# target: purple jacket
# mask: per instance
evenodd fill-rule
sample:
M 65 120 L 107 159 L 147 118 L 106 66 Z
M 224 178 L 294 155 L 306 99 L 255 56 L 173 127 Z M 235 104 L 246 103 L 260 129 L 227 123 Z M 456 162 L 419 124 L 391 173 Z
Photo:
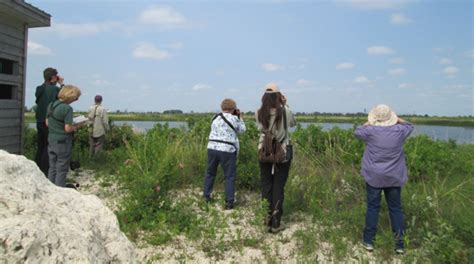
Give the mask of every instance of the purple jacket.
M 366 145 L 362 161 L 361 175 L 365 178 L 365 180 L 370 186 L 378 188 L 391 187 L 398 187 L 404 185 L 408 179 L 407 174 L 407 169 L 403 147 L 404 141 L 410 134 L 414 128 L 411 123 L 405 122 L 389 126 L 360 126 L 355 131 L 355 136 L 364 141 Z

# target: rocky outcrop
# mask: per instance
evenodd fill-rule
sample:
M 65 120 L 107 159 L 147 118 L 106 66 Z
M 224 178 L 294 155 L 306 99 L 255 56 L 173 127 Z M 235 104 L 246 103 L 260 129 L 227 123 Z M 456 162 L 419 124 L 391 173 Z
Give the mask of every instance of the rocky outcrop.
M 133 245 L 119 229 L 118 222 L 114 214 L 94 195 L 83 195 L 72 189 L 58 187 L 49 182 L 34 163 L 22 156 L 13 155 L 0 149 L 0 263 L 133 263 L 135 259 L 135 249 Z

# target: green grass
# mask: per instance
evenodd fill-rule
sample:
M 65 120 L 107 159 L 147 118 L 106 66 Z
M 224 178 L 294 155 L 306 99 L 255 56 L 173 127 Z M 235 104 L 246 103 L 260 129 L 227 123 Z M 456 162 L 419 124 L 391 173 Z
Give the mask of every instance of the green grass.
M 215 204 L 205 204 L 200 197 L 206 161 L 206 149 L 209 126 L 208 118 L 194 116 L 189 130 L 170 128 L 165 125 L 158 125 L 145 135 L 134 135 L 129 127 L 114 127 L 110 135 L 107 149 L 103 155 L 91 161 L 87 157 L 87 133 L 83 131 L 77 133 L 75 151 L 85 166 L 115 177 L 109 177 L 100 184 L 118 184 L 122 197 L 120 209 L 117 213 L 121 228 L 133 240 L 144 240 L 153 245 L 171 244 L 176 237 L 182 235 L 198 244 L 200 249 L 211 259 L 222 260 L 228 250 L 241 252 L 246 248 L 257 248 L 263 251 L 267 262 L 278 262 L 275 251 L 280 250 L 267 243 L 268 237 L 262 224 L 265 216 L 265 207 L 259 197 L 259 172 L 256 147 L 258 134 L 254 123 L 248 122 L 248 131 L 240 137 L 242 149 L 239 154 L 237 186 L 238 196 L 248 192 L 250 196 L 231 214 L 224 214 L 215 208 L 222 208 L 222 199 L 218 198 Z M 365 211 L 365 183 L 359 172 L 364 144 L 353 137 L 353 131 L 335 128 L 324 132 L 321 127 L 311 126 L 305 129 L 298 128 L 292 135 L 295 146 L 295 156 L 285 190 L 284 221 L 288 223 L 297 222 L 301 215 L 309 219 L 310 224 L 297 231 L 291 238 L 283 239 L 282 244 L 293 241 L 298 245 L 294 256 L 302 263 L 322 261 L 314 253 L 329 244 L 330 260 L 335 262 L 344 261 L 354 255 L 353 246 L 361 240 Z M 402 190 L 402 201 L 405 214 L 407 254 L 401 259 L 406 262 L 455 263 L 467 263 L 474 258 L 474 177 L 474 145 L 458 145 L 453 142 L 434 141 L 425 135 L 409 138 L 405 146 L 410 181 Z M 387 206 L 382 202 L 375 257 L 379 261 L 394 257 Z M 34 147 L 34 132 L 27 130 L 25 152 L 31 157 Z M 222 198 L 223 178 L 220 172 L 216 181 L 217 196 Z M 229 224 L 245 220 L 240 231 L 229 232 Z M 192 257 L 184 254 L 180 257 L 184 261 Z M 367 262 L 364 256 L 359 256 L 359 262 Z M 156 193 L 156 186 L 160 186 L 160 191 Z M 181 196 L 190 190 L 189 195 Z

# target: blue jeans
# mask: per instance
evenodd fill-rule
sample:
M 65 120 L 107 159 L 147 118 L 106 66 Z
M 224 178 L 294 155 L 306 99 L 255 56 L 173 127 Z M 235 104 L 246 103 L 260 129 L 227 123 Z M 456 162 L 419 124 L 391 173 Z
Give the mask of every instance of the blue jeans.
M 232 153 L 208 149 L 208 161 L 204 185 L 204 192 L 203 196 L 210 199 L 219 163 L 220 163 L 223 168 L 224 172 L 225 184 L 225 201 L 229 203 L 233 203 L 235 198 L 234 196 L 235 192 L 236 167 L 237 153 L 235 152 Z
M 404 231 L 403 222 L 403 212 L 401 206 L 401 187 L 391 187 L 379 188 L 373 187 L 366 183 L 367 199 L 367 207 L 365 225 L 363 236 L 364 242 L 373 245 L 377 229 L 378 219 L 380 206 L 381 194 L 383 190 L 389 210 L 390 221 L 395 240 L 395 247 L 403 249 L 404 248 L 403 241 L 403 235 Z

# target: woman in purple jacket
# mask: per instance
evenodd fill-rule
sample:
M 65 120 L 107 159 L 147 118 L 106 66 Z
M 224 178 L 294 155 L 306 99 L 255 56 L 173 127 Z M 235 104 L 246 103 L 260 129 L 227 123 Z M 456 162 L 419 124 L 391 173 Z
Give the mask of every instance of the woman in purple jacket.
M 358 127 L 355 131 L 355 136 L 364 141 L 366 145 L 362 161 L 361 173 L 366 182 L 367 200 L 367 207 L 365 225 L 363 236 L 363 246 L 369 251 L 373 251 L 373 244 L 377 228 L 378 218 L 380 206 L 381 192 L 383 191 L 385 195 L 385 199 L 388 205 L 391 226 L 395 237 L 395 250 L 397 254 L 403 254 L 404 250 L 403 235 L 404 231 L 403 222 L 403 212 L 401 206 L 401 187 L 407 182 L 407 169 L 403 147 L 405 140 L 413 130 L 413 125 L 400 118 L 386 105 L 377 105 L 368 113 L 368 121 L 362 126 Z

